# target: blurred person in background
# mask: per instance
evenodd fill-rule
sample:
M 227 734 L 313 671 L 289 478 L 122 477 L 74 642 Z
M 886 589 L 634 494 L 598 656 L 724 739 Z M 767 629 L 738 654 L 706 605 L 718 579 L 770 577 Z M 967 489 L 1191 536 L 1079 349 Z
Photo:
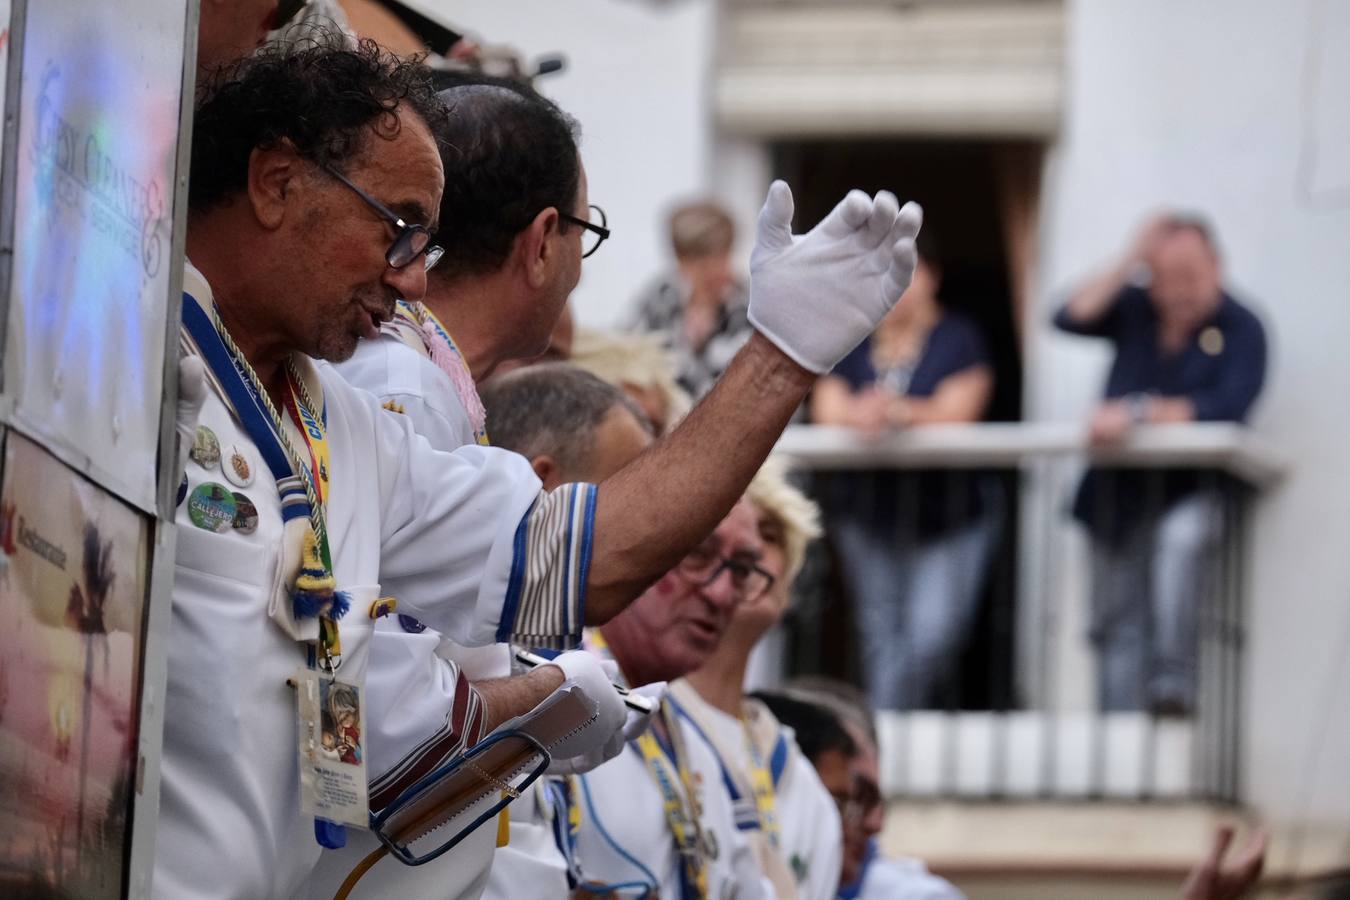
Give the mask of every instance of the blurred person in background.
M 1210 227 L 1199 217 L 1164 214 L 1146 222 L 1125 254 L 1110 269 L 1080 286 L 1054 319 L 1057 327 L 1074 334 L 1110 339 L 1116 349 L 1102 401 L 1090 420 L 1090 440 L 1099 447 L 1120 444 L 1138 423 L 1244 422 L 1263 386 L 1266 366 L 1266 338 L 1258 318 L 1224 289 L 1220 256 Z M 1092 541 L 1093 600 L 1090 633 L 1098 655 L 1100 707 L 1109 711 L 1147 710 L 1159 715 L 1187 715 L 1194 709 L 1198 644 L 1197 620 L 1223 535 L 1224 483 L 1218 475 L 1195 470 L 1135 471 L 1097 467 L 1089 471 L 1080 487 L 1073 512 L 1088 528 Z
M 675 271 L 663 276 L 638 297 L 626 325 L 629 331 L 657 334 L 676 355 L 679 383 L 696 400 L 705 395 L 750 334 L 746 287 L 736 278 L 732 258 L 736 227 L 730 215 L 716 203 L 702 202 L 680 206 L 669 218 L 670 240 L 676 263 Z
M 691 403 L 689 395 L 675 380 L 675 364 L 671 353 L 663 347 L 659 339 L 650 335 L 628 335 L 583 328 L 576 331 L 571 350 L 570 361 L 625 391 L 645 412 L 658 436 L 665 434 L 688 413 Z
M 853 743 L 855 751 L 849 759 L 850 794 L 841 807 L 844 826 L 843 861 L 838 896 L 843 900 L 962 900 L 964 894 L 949 882 L 930 873 L 922 860 L 912 857 L 885 857 L 880 854 L 877 839 L 884 826 L 885 806 L 880 787 L 879 754 L 875 721 L 865 696 L 850 684 L 822 676 L 807 676 L 793 679 L 784 690 L 787 698 L 819 707 L 834 717 Z
M 924 709 L 934 702 L 935 689 L 952 671 L 973 625 L 988 564 L 1000 530 L 1002 502 L 998 484 L 992 476 L 950 470 L 851 472 L 832 476 L 825 491 L 830 530 L 856 610 L 855 623 L 862 650 L 865 681 L 873 708 L 888 710 Z M 817 384 L 810 401 L 811 418 L 816 424 L 852 427 L 871 437 L 890 429 L 945 423 L 979 422 L 987 408 L 995 381 L 989 351 L 979 330 L 968 318 L 945 309 L 938 298 L 941 275 L 931 241 L 920 238 L 918 264 L 912 284 L 876 331 Z
M 774 691 L 756 691 L 749 698 L 763 705 L 792 736 L 793 742 L 815 770 L 818 778 L 834 804 L 841 821 L 855 801 L 854 761 L 859 751 L 856 743 L 835 712 L 822 704 L 793 695 Z
M 803 563 L 808 542 L 820 534 L 818 507 L 787 482 L 782 462 L 772 457 L 754 478 L 747 493 L 756 512 L 758 529 L 764 548 L 760 565 L 774 577 L 772 587 L 756 598 L 748 599 L 733 611 L 725 634 L 707 663 L 670 687 L 673 704 L 714 749 L 739 820 L 749 835 L 762 868 L 773 883 L 779 900 L 834 897 L 838 881 L 843 839 L 835 805 L 811 765 L 787 732 L 763 704 L 742 694 L 751 650 L 788 610 L 793 582 Z

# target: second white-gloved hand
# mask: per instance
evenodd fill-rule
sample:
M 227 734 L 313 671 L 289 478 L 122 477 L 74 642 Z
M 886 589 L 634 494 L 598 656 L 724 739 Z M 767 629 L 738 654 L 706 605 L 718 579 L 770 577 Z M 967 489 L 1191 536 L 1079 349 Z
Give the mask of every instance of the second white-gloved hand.
M 663 701 L 668 691 L 668 682 L 662 681 L 640 686 L 630 690 L 630 694 L 642 696 L 651 702 L 653 710 L 652 714 L 642 713 L 626 707 L 627 718 L 623 730 L 623 737 L 625 742 L 633 740 L 647 730 L 651 723 L 652 717 Z
M 553 761 L 548 769 L 551 774 L 572 774 L 562 768 L 568 761 L 578 757 L 587 757 L 606 750 L 616 733 L 621 734 L 626 721 L 627 709 L 601 659 L 583 649 L 563 653 L 549 662 L 562 670 L 565 679 L 562 688 L 575 683 L 586 696 L 597 704 L 597 718 L 587 726 L 549 749 Z
M 555 754 L 548 769 L 550 775 L 574 775 L 589 772 L 618 756 L 629 741 L 641 735 L 650 726 L 651 716 L 626 707 L 626 718 L 622 727 L 614 732 L 602 746 L 589 752 L 562 759 Z M 632 689 L 629 693 L 642 696 L 652 701 L 654 711 L 659 705 L 667 691 L 667 682 L 657 682 Z
M 914 243 L 922 221 L 922 209 L 912 201 L 901 209 L 894 195 L 884 191 L 871 198 L 861 191 L 851 191 L 812 231 L 800 236 L 792 235 L 793 199 L 789 186 L 781 180 L 773 182 L 758 220 L 756 245 L 752 251 L 749 314 L 751 324 L 800 366 L 818 374 L 825 374 L 872 332 L 910 284 L 917 259 Z

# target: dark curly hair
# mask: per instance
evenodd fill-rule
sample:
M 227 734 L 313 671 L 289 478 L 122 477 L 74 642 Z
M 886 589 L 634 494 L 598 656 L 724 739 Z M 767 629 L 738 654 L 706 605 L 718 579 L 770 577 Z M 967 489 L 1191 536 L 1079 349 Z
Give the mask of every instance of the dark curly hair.
M 450 279 L 495 271 L 506 261 L 516 236 L 541 211 L 550 207 L 573 214 L 581 179 L 576 140 L 579 132 L 576 121 L 527 85 L 475 73 L 439 73 L 438 85 L 453 84 L 438 94 L 450 112 L 438 135 L 446 180 L 440 213 L 441 228 L 435 239 L 446 251 L 432 277 Z M 561 231 L 573 227 L 563 221 Z
M 434 93 L 428 70 L 417 60 L 396 58 L 366 39 L 353 47 L 341 32 L 331 28 L 313 28 L 296 38 L 270 44 L 215 73 L 198 91 L 191 155 L 190 209 L 195 213 L 209 211 L 245 189 L 250 155 L 255 148 L 274 148 L 287 139 L 303 157 L 318 165 L 330 165 L 339 170 L 363 150 L 370 135 L 392 140 L 400 129 L 396 111 L 403 105 L 422 118 L 435 135 L 444 127 L 445 109 Z

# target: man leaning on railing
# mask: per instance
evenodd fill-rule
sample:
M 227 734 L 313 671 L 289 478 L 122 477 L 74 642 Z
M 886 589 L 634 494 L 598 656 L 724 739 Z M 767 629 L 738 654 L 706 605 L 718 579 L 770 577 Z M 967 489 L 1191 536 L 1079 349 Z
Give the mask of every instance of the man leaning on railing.
M 1080 335 L 1109 338 L 1117 347 L 1102 401 L 1090 420 L 1091 441 L 1098 446 L 1120 443 L 1135 424 L 1245 420 L 1263 385 L 1266 363 L 1266 340 L 1259 320 L 1223 288 L 1220 257 L 1211 231 L 1203 219 L 1167 213 L 1147 222 L 1126 254 L 1112 269 L 1080 286 L 1054 320 L 1058 328 Z M 1088 526 L 1093 545 L 1091 637 L 1098 651 L 1100 704 L 1104 710 L 1148 710 L 1156 714 L 1188 715 L 1194 707 L 1196 690 L 1197 615 L 1223 529 L 1221 488 L 1217 476 L 1195 470 L 1150 472 L 1094 468 L 1083 478 L 1074 514 Z

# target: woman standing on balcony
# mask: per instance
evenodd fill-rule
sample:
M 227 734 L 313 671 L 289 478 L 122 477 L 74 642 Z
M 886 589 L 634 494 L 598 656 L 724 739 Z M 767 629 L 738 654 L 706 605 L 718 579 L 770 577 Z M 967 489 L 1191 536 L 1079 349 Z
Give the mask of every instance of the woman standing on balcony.
M 997 483 L 988 476 L 970 472 L 889 470 L 835 475 L 825 493 L 831 531 L 855 605 L 855 621 L 862 647 L 865 676 L 871 704 L 877 709 L 904 710 L 930 707 L 934 690 L 955 664 L 974 620 L 984 576 L 999 530 L 1002 503 Z M 937 297 L 941 276 L 932 247 L 920 236 L 918 265 L 911 286 L 874 334 L 817 384 L 811 400 L 812 420 L 818 424 L 851 426 L 872 437 L 890 428 L 980 421 L 995 386 L 991 359 L 983 337 L 971 320 L 944 309 Z

